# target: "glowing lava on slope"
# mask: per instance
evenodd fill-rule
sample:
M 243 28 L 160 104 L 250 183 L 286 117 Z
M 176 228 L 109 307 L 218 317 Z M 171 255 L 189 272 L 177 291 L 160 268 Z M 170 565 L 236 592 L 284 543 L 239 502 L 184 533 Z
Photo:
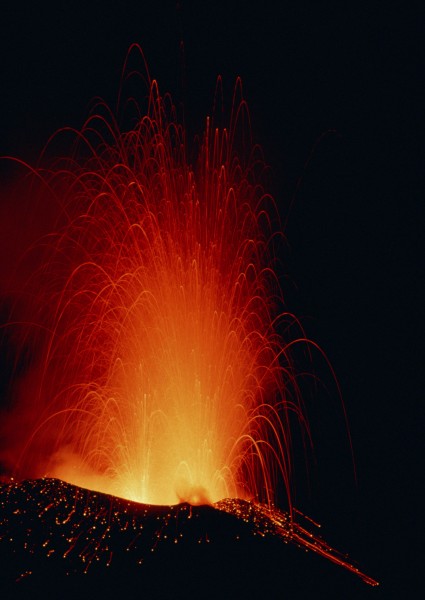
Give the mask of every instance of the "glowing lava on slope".
M 280 235 L 274 202 L 264 187 L 266 168 L 259 148 L 250 142 L 249 117 L 238 81 L 228 128 L 219 128 L 208 118 L 195 160 L 191 162 L 184 128 L 177 122 L 170 98 L 161 98 L 156 81 L 150 81 L 148 106 L 145 114 L 131 101 L 135 116 L 131 130 L 122 132 L 113 114 L 101 102 L 80 131 L 73 132 L 75 141 L 70 155 L 33 169 L 28 190 L 37 202 L 50 202 L 57 212 L 55 229 L 25 255 L 33 271 L 23 289 L 12 319 L 23 349 L 31 342 L 37 350 L 26 375 L 16 392 L 16 407 L 1 426 L 8 446 L 1 459 L 19 478 L 56 477 L 73 484 L 139 502 L 162 505 L 215 503 L 229 497 L 254 501 L 279 530 L 279 519 L 285 520 L 282 535 L 356 571 L 321 541 L 298 526 L 291 500 L 291 420 L 294 416 L 308 444 L 309 433 L 291 354 L 292 345 L 308 343 L 296 319 L 283 310 L 282 294 L 275 269 L 275 243 Z M 286 491 L 286 515 L 272 508 L 278 484 Z M 57 133 L 50 145 L 69 130 Z M 220 507 L 232 513 L 231 503 Z

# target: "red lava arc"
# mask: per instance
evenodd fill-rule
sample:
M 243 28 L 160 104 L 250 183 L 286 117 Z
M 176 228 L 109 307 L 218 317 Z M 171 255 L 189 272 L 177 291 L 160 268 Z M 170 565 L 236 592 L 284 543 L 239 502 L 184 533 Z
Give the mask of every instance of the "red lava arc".
M 30 417 L 20 430 L 29 433 L 10 442 L 14 457 L 7 459 L 20 477 L 56 477 L 77 485 L 150 504 L 215 503 L 230 496 L 260 503 L 279 527 L 279 513 L 273 509 L 278 480 L 286 491 L 285 508 L 295 524 L 295 514 L 291 501 L 291 443 L 290 414 L 295 416 L 307 440 L 309 434 L 290 351 L 297 339 L 304 344 L 301 328 L 294 317 L 284 311 L 272 248 L 279 233 L 277 210 L 264 185 L 265 167 L 260 150 L 249 141 L 248 112 L 237 84 L 229 128 L 219 128 L 208 118 L 195 160 L 191 163 L 184 127 L 178 123 L 169 97 L 161 98 L 156 81 L 150 81 L 148 106 L 129 131 L 122 132 L 114 116 L 101 104 L 77 133 L 72 155 L 33 171 L 32 190 L 61 208 L 54 230 L 26 255 L 28 260 L 41 260 L 26 284 L 22 342 L 35 337 L 39 358 L 30 366 L 27 384 L 20 387 L 18 401 Z M 355 571 L 325 545 L 296 525 L 292 539 Z M 298 335 L 285 340 L 282 332 L 298 330 Z

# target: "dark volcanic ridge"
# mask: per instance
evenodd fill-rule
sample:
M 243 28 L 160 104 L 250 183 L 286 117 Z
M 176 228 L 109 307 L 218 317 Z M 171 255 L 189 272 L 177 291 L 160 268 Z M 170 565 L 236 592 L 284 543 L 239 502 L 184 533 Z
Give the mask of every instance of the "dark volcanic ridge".
M 154 553 L 174 545 L 187 546 L 206 544 L 228 544 L 238 541 L 243 543 L 255 536 L 277 535 L 276 527 L 250 503 L 240 500 L 223 500 L 215 506 L 193 506 L 187 503 L 170 506 L 162 506 L 143 504 L 78 487 L 56 479 L 46 478 L 1 486 L 1 551 L 15 556 L 19 565 L 14 575 L 18 580 L 32 574 L 34 561 L 60 567 L 66 574 L 91 572 L 100 569 L 135 568 L 147 562 Z
M 27 597 L 29 593 L 46 593 L 51 598 L 67 598 L 78 592 L 80 598 L 95 593 L 96 597 L 111 598 L 123 593 L 130 598 L 179 598 L 193 592 L 205 597 L 240 597 L 252 597 L 254 590 L 260 590 L 270 598 L 283 596 L 278 590 L 285 589 L 284 597 L 301 597 L 311 589 L 316 592 L 330 575 L 333 589 L 338 590 L 337 582 L 344 586 L 343 597 L 350 598 L 347 590 L 365 585 L 350 574 L 311 552 L 302 552 L 287 513 L 271 513 L 264 507 L 239 499 L 227 499 L 210 506 L 195 506 L 185 503 L 172 506 L 145 505 L 81 488 L 56 479 L 47 478 L 0 485 L 0 590 L 3 598 Z

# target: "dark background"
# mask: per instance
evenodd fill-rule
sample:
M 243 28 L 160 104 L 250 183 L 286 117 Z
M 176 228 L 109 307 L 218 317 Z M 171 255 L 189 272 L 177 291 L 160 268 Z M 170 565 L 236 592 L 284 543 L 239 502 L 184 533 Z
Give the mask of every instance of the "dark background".
M 315 445 L 316 466 L 312 467 L 311 494 L 301 478 L 297 500 L 299 508 L 323 524 L 323 537 L 352 556 L 366 572 L 383 582 L 379 590 L 365 589 L 365 597 L 417 597 L 421 592 L 421 517 L 423 494 L 423 299 L 421 231 L 423 226 L 424 94 L 424 13 L 420 2 L 362 3 L 241 1 L 156 2 L 116 1 L 9 3 L 2 7 L 0 34 L 0 155 L 15 155 L 34 162 L 48 137 L 62 125 L 81 127 L 93 97 L 100 96 L 114 106 L 126 51 L 132 42 L 139 42 L 162 92 L 170 91 L 178 107 L 182 105 L 189 134 L 202 131 L 205 115 L 211 113 L 217 74 L 223 75 L 225 108 L 231 108 L 231 94 L 236 76 L 241 75 L 251 113 L 253 133 L 272 168 L 272 190 L 286 225 L 287 247 L 282 251 L 284 291 L 288 308 L 300 318 L 309 337 L 321 344 L 337 375 L 350 423 L 358 478 L 354 483 L 341 408 L 324 361 L 317 355 L 316 370 L 330 390 L 308 400 Z M 8 176 L 6 164 L 0 170 L 4 181 Z

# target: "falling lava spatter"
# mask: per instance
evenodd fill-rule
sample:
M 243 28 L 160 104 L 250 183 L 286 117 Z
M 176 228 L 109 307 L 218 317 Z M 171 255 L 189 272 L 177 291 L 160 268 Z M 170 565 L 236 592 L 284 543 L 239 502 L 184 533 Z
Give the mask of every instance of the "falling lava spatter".
M 130 131 L 122 132 L 113 115 L 101 104 L 75 136 L 74 148 L 68 157 L 32 171 L 31 193 L 57 207 L 56 227 L 24 258 L 38 265 L 25 285 L 12 320 L 23 349 L 30 338 L 38 353 L 16 393 L 15 402 L 18 407 L 1 426 L 8 445 L 1 459 L 20 479 L 50 477 L 133 501 L 161 505 L 208 503 L 236 515 L 242 503 L 222 500 L 235 497 L 253 506 L 272 526 L 275 534 L 316 552 L 359 574 L 367 583 L 376 583 L 301 525 L 292 504 L 291 415 L 295 415 L 306 439 L 310 436 L 290 350 L 295 343 L 306 343 L 299 322 L 284 310 L 274 257 L 278 218 L 274 202 L 263 186 L 265 168 L 260 149 L 249 141 L 248 112 L 237 83 L 229 128 L 219 128 L 208 118 L 196 160 L 191 164 L 185 130 L 176 120 L 175 111 L 168 97 L 162 99 L 156 82 L 151 80 L 147 114 L 139 114 Z M 274 508 L 276 481 L 284 482 L 286 513 Z M 286 341 L 279 332 L 299 332 Z M 22 435 L 15 436 L 18 419 Z

